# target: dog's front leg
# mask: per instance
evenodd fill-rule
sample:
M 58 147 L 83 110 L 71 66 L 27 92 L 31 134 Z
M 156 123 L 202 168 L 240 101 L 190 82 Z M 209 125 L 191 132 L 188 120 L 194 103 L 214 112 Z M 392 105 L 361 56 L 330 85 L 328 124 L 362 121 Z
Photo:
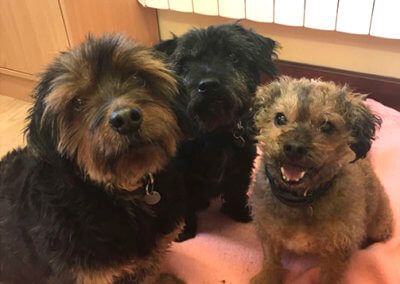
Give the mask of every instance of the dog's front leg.
M 250 284 L 281 284 L 283 276 L 283 268 L 281 264 L 281 248 L 280 244 L 267 240 L 263 240 L 262 243 L 264 257 L 263 262 L 262 270 L 250 280 Z
M 250 210 L 247 204 L 248 202 L 248 197 L 247 193 L 248 183 L 242 183 L 244 184 L 226 185 L 230 188 L 223 193 L 223 202 L 222 206 L 221 211 L 229 216 L 236 221 L 245 223 L 251 221 Z
M 197 218 L 195 210 L 192 208 L 187 208 L 187 211 L 185 217 L 185 225 L 181 233 L 180 233 L 175 241 L 178 242 L 182 242 L 188 239 L 190 239 L 196 236 L 197 230 Z
M 320 274 L 320 284 L 336 284 L 341 283 L 343 277 L 346 270 L 348 266 L 349 260 L 354 251 L 355 250 L 349 250 L 345 252 L 341 252 L 341 254 L 336 254 L 327 256 L 322 259 Z
M 155 282 L 150 284 L 184 284 L 186 283 L 182 280 L 178 278 L 175 275 L 164 273 L 162 274 L 161 274 Z
M 232 174 L 227 176 L 221 186 L 222 188 L 222 194 L 223 202 L 222 206 L 221 211 L 229 216 L 236 221 L 241 222 L 247 222 L 251 221 L 250 210 L 248 206 L 248 197 L 247 193 L 249 186 L 252 167 L 250 163 L 247 165 L 245 165 L 239 168 L 241 170 L 236 174 Z

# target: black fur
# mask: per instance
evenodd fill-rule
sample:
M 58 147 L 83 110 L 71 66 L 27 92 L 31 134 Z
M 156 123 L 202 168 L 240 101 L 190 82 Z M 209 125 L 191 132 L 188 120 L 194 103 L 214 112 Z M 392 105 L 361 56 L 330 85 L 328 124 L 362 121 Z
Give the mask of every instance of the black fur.
M 355 141 L 349 146 L 356 155 L 355 159 L 352 162 L 365 158 L 371 147 L 372 142 L 375 138 L 375 134 L 376 128 L 382 124 L 382 119 L 371 112 L 368 107 L 361 103 L 356 103 L 348 102 L 345 106 L 345 116 L 347 123 L 351 128 L 351 134 Z
M 246 222 L 250 220 L 247 204 L 247 190 L 249 185 L 253 162 L 256 155 L 253 126 L 253 102 L 256 88 L 260 81 L 260 74 L 264 72 L 271 76 L 275 76 L 275 69 L 272 59 L 275 55 L 276 42 L 260 35 L 237 24 L 228 24 L 218 26 L 211 26 L 206 29 L 194 29 L 179 37 L 159 43 L 155 48 L 166 54 L 174 65 L 177 72 L 182 77 L 190 96 L 190 101 L 188 105 L 188 113 L 197 127 L 194 140 L 184 143 L 177 155 L 185 161 L 185 186 L 189 201 L 187 210 L 185 231 L 179 237 L 180 241 L 196 236 L 197 225 L 196 211 L 207 207 L 211 198 L 223 195 L 223 211 L 238 221 Z M 200 93 L 199 86 L 201 81 L 210 78 L 218 83 L 217 90 L 209 96 Z
M 77 271 L 100 271 L 124 265 L 134 260 L 138 262 L 146 259 L 157 247 L 157 242 L 177 228 L 178 223 L 184 219 L 184 203 L 183 178 L 174 161 L 161 171 L 155 174 L 155 188 L 162 196 L 161 202 L 155 205 L 147 205 L 143 200 L 144 190 L 128 191 L 121 189 L 105 189 L 103 185 L 92 182 L 77 166 L 73 157 L 62 155 L 56 149 L 58 138 L 57 130 L 52 122 L 57 120 L 57 114 L 49 115 L 41 126 L 46 97 L 57 83 L 68 71 L 60 60 L 71 54 L 68 52 L 61 55 L 44 73 L 34 93 L 35 102 L 29 118 L 28 135 L 28 146 L 11 152 L 0 161 L 0 282 L 21 284 L 66 283 L 76 283 Z M 121 40 L 118 36 L 107 36 L 100 39 L 89 39 L 87 43 L 88 53 L 91 57 L 85 62 L 99 72 L 98 83 L 110 74 L 122 80 L 131 76 L 127 70 L 112 69 L 111 59 Z M 130 280 L 125 282 L 114 279 L 120 283 L 139 283 L 155 270 L 156 261 L 132 274 L 122 276 Z M 171 107 L 186 127 L 187 119 L 181 103 L 171 99 Z M 179 100 L 184 100 L 183 93 Z

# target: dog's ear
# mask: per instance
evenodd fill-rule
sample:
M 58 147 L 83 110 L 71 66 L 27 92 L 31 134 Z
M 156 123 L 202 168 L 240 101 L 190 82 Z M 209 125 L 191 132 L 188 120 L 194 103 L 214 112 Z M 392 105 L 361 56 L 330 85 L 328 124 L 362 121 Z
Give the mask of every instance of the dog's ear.
M 365 105 L 363 101 L 365 96 L 348 92 L 346 95 L 345 112 L 345 116 L 346 124 L 350 126 L 351 136 L 350 146 L 351 150 L 356 154 L 355 159 L 351 162 L 354 162 L 361 158 L 365 158 L 367 154 L 371 147 L 372 141 L 375 137 L 376 128 L 380 126 L 382 122 L 381 118 L 373 114 L 369 108 Z
M 252 60 L 259 71 L 264 72 L 273 77 L 276 75 L 276 68 L 273 62 L 273 59 L 278 57 L 276 51 L 279 47 L 279 44 L 275 41 L 267 37 L 265 37 L 254 32 L 250 31 L 248 34 L 248 38 L 252 46 L 248 51 L 250 54 Z
M 52 160 L 52 157 L 56 152 L 55 146 L 52 137 L 57 136 L 57 128 L 52 125 L 56 122 L 52 119 L 44 119 L 43 117 L 45 110 L 45 103 L 44 101 L 47 95 L 52 91 L 53 85 L 53 81 L 56 71 L 48 69 L 42 76 L 32 95 L 35 101 L 33 105 L 29 111 L 26 119 L 27 125 L 24 131 L 28 145 L 35 155 L 49 162 Z
M 156 50 L 165 54 L 169 57 L 170 57 L 175 50 L 177 46 L 178 39 L 176 35 L 175 34 L 171 34 L 173 35 L 173 38 L 169 40 L 165 40 L 160 42 L 152 47 Z

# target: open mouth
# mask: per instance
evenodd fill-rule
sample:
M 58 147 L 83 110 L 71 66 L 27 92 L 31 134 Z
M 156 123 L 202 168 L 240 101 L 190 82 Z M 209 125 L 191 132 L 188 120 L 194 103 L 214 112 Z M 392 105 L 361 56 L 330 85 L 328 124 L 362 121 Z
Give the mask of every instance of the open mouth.
M 280 169 L 281 175 L 283 181 L 289 184 L 298 184 L 302 183 L 307 175 L 307 169 L 302 167 L 290 165 L 288 164 L 283 164 Z

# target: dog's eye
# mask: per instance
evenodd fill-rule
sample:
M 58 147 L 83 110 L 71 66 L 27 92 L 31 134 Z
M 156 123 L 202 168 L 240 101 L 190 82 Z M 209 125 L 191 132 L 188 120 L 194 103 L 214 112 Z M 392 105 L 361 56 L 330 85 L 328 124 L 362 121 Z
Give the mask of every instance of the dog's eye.
M 335 126 L 331 122 L 327 121 L 323 123 L 320 127 L 320 131 L 325 134 L 330 134 L 335 130 Z
M 82 98 L 75 98 L 73 99 L 74 109 L 76 110 L 80 110 L 84 105 L 85 104 L 85 100 Z
M 275 124 L 278 126 L 286 125 L 287 123 L 287 119 L 283 113 L 277 113 L 275 117 Z

